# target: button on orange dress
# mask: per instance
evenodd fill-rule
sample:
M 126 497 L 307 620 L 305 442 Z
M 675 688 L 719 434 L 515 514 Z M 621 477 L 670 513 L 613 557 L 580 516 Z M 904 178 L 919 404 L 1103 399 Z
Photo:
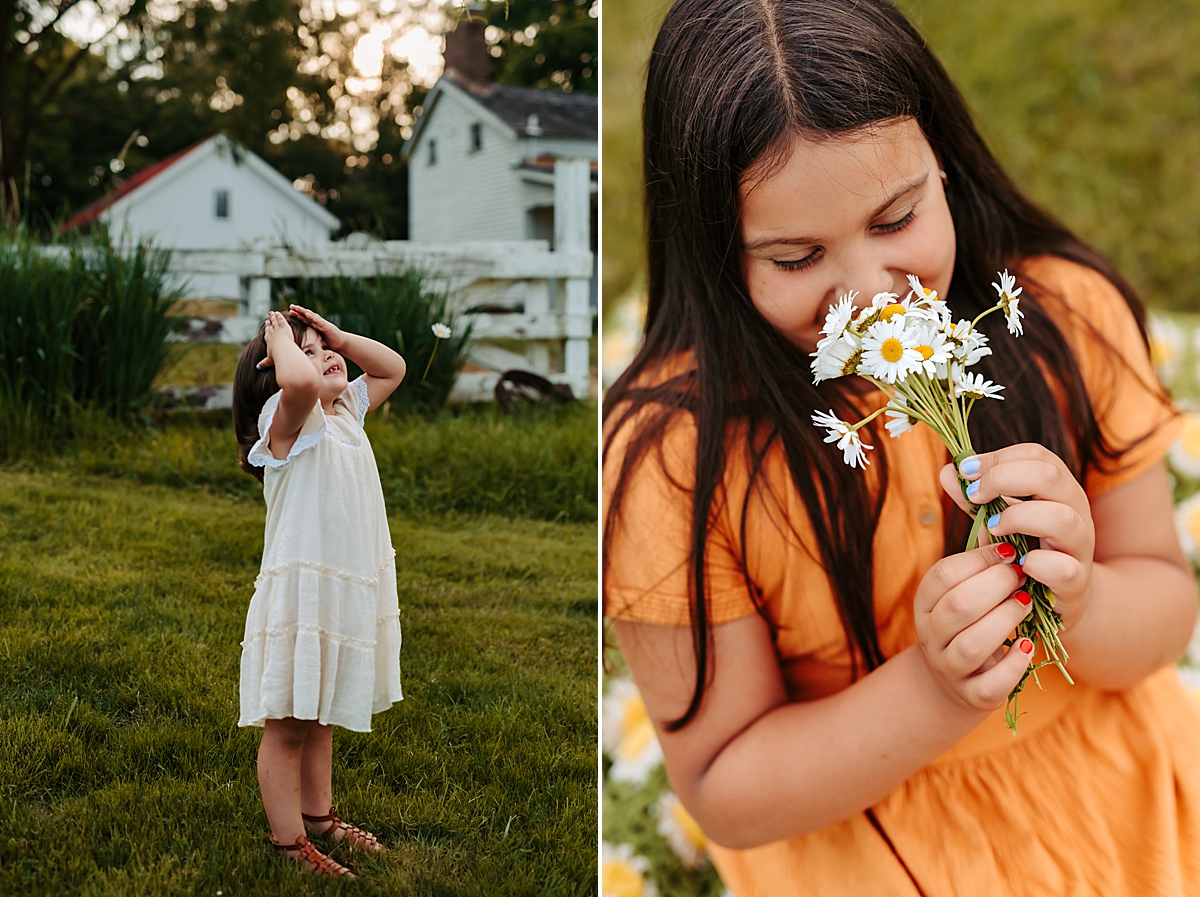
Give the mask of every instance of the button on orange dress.
M 862 813 L 817 831 L 745 851 L 710 847 L 718 871 L 736 897 L 855 895 L 911 897 L 1131 897 L 1200 895 L 1200 714 L 1168 666 L 1122 693 L 1069 684 L 1051 667 L 1040 673 L 1044 691 L 1031 684 L 1021 697 L 1019 731 L 1014 739 L 999 710 L 953 748 L 907 780 L 872 808 L 883 834 Z M 850 660 L 834 597 L 818 560 L 806 511 L 788 478 L 781 452 L 769 459 L 763 476 L 776 488 L 751 494 L 743 572 L 737 522 L 748 479 L 739 451 L 732 451 L 722 488 L 727 500 L 710 536 L 707 563 L 712 622 L 726 622 L 756 612 L 745 581 L 747 573 L 775 627 L 782 675 L 792 701 L 819 700 L 851 684 Z M 1116 288 L 1094 271 L 1060 259 L 1040 256 L 1023 265 L 1022 276 L 1044 287 L 1047 305 L 1075 351 L 1101 428 L 1119 446 L 1141 439 L 1112 469 L 1089 469 L 1083 486 L 1090 498 L 1130 481 L 1159 463 L 1179 427 L 1173 409 L 1158 397 L 1157 382 L 1133 318 Z M 687 571 L 691 499 L 684 487 L 693 480 L 695 428 L 682 416 L 632 475 L 607 559 L 606 612 L 610 619 L 689 626 Z M 915 643 L 912 600 L 923 575 L 943 555 L 943 516 L 938 470 L 950 460 L 938 437 L 924 426 L 896 438 L 876 439 L 876 451 L 886 451 L 891 478 L 874 544 L 875 610 L 881 646 L 889 658 Z M 630 434 L 627 427 L 610 448 L 604 467 L 607 499 Z M 1112 344 L 1106 347 L 1089 334 L 1089 323 Z

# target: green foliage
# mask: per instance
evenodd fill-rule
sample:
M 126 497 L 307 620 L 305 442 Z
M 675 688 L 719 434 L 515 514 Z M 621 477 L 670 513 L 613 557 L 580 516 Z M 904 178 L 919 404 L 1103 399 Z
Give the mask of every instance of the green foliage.
M 504 517 L 581 522 L 595 521 L 597 513 L 595 405 L 579 404 L 540 411 L 523 418 L 506 417 L 493 408 L 445 411 L 432 419 L 374 412 L 367 417 L 366 431 L 374 449 L 388 508 L 409 514 L 499 515 Z M 144 483 L 182 487 L 259 502 L 263 487 L 236 465 L 236 446 L 226 412 L 191 412 L 160 415 L 156 427 L 132 430 L 101 415 L 78 415 L 75 419 L 75 438 L 54 453 L 43 452 L 10 464 L 22 469 L 46 469 L 79 475 L 100 475 Z
M 1197 87 L 1200 83 L 1200 19 L 1193 4 L 1176 0 L 1056 0 L 1019 5 L 1003 0 L 901 0 L 899 5 L 918 27 L 967 99 L 982 132 L 1005 168 L 1031 197 L 1107 255 L 1155 307 L 1200 311 L 1200 242 L 1194 236 L 1200 213 L 1200 168 L 1195 163 L 1200 140 Z M 658 24 L 670 3 L 607 0 L 605 7 L 604 177 L 604 290 L 606 314 L 612 313 L 611 302 L 637 286 L 644 265 L 640 187 L 640 112 L 646 63 Z
M 254 770 L 259 731 L 237 728 L 239 640 L 262 549 L 263 506 L 179 489 L 0 469 L 0 706 L 0 820 L 0 894 L 331 894 L 583 895 L 596 893 L 595 524 L 569 525 L 494 519 L 415 521 L 394 512 L 390 521 L 404 634 L 402 661 L 405 701 L 374 717 L 371 734 L 335 731 L 333 782 L 336 805 L 344 817 L 374 830 L 390 849 L 385 857 L 361 857 L 338 846 L 333 854 L 361 875 L 349 886 L 303 874 L 272 857 Z
M 168 285 L 167 255 L 139 246 L 122 256 L 104 243 L 95 248 L 79 245 L 43 247 L 21 238 L 0 245 L 0 315 L 6 323 L 0 334 L 0 458 L 44 448 L 44 441 L 70 431 L 74 421 L 89 413 L 100 413 L 130 421 L 149 404 L 151 386 L 164 367 L 170 351 L 166 339 L 174 323 L 172 312 L 179 297 Z
M 599 0 L 491 0 L 483 15 L 495 30 L 494 39 L 489 40 L 492 56 L 489 76 L 497 82 L 595 94 L 598 90 L 598 44 Z
M 470 325 L 460 325 L 449 311 L 445 293 L 435 292 L 422 272 L 410 270 L 396 276 L 319 278 L 277 282 L 276 303 L 282 311 L 293 303 L 313 310 L 345 330 L 371 338 L 400 353 L 406 360 L 409 372 L 389 401 L 400 411 L 434 412 L 443 407 L 463 364 Z M 432 325 L 439 322 L 449 325 L 453 333 L 449 339 L 437 340 L 432 331 Z M 352 379 L 360 373 L 358 367 L 349 361 Z

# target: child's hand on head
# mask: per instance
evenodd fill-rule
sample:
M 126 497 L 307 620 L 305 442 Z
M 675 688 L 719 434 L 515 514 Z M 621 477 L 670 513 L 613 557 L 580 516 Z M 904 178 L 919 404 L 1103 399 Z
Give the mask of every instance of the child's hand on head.
M 1026 579 L 1014 563 L 1015 551 L 1008 544 L 989 546 L 941 559 L 925 574 L 914 599 L 915 625 L 919 645 L 928 666 L 944 689 L 963 706 L 979 710 L 993 710 L 1003 705 L 1029 664 L 1033 649 L 1032 641 L 1023 639 L 1006 651 L 1003 643 L 1032 608 L 1032 599 L 1018 588 Z
M 316 313 L 299 305 L 293 304 L 289 306 L 289 315 L 303 322 L 321 334 L 329 348 L 336 352 L 342 352 L 345 347 L 345 333 Z
M 1082 618 L 1090 602 L 1095 533 L 1090 504 L 1084 490 L 1059 457 L 1041 445 L 1025 443 L 966 459 L 960 464 L 963 478 L 971 483 L 967 490 L 971 505 L 964 498 L 952 465 L 945 466 L 940 477 L 942 486 L 966 512 L 974 514 L 980 506 L 1002 495 L 1011 506 L 985 522 L 991 535 L 998 537 L 1019 533 L 1040 539 L 1040 546 L 1018 560 L 1029 575 L 1046 585 L 1056 596 L 1055 608 L 1069 632 Z
M 274 365 L 273 354 L 273 345 L 281 334 L 286 334 L 287 339 L 294 340 L 290 326 L 282 313 L 275 311 L 270 311 L 266 320 L 264 334 L 268 355 L 255 366 L 261 371 Z

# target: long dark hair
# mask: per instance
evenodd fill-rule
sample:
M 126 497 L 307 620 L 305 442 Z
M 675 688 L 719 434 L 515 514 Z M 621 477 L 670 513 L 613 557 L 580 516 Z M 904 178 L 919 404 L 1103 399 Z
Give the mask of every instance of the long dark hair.
M 265 322 L 260 325 L 254 338 L 243 348 L 235 372 L 232 403 L 232 423 L 238 447 L 238 461 L 241 468 L 255 477 L 261 482 L 264 477 L 263 468 L 249 464 L 248 453 L 261 436 L 258 430 L 258 417 L 267 399 L 281 388 L 277 385 L 274 365 L 260 371 L 256 365 L 267 357 Z M 288 321 L 296 344 L 300 345 L 308 326 L 300 321 L 289 316 Z
M 774 488 L 760 474 L 767 452 L 781 449 L 814 529 L 819 559 L 828 573 L 850 649 L 852 678 L 884 662 L 873 607 L 872 543 L 889 476 L 882 451 L 867 481 L 827 447 L 808 417 L 818 407 L 855 420 L 849 385 L 837 380 L 813 386 L 808 357 L 766 322 L 751 302 L 741 268 L 738 187 L 744 176 L 768 174 L 787 159 L 793 140 L 851 134 L 871 124 L 911 117 L 918 123 L 946 173 L 946 196 L 957 234 L 951 303 L 957 315 L 970 319 L 996 301 L 989 284 L 997 272 L 1038 254 L 1052 254 L 1095 269 L 1121 291 L 1145 337 L 1144 317 L 1135 292 L 1108 261 L 1026 198 L 995 161 L 971 120 L 966 104 L 917 31 L 888 0 L 679 0 L 667 14 L 650 58 L 643 116 L 645 193 L 648 237 L 648 304 L 644 345 L 604 400 L 605 460 L 616 436 L 627 425 L 633 428 L 617 469 L 604 523 L 605 567 L 631 472 L 679 416 L 691 414 L 697 430 L 694 481 L 680 488 L 692 496 L 689 585 L 696 682 L 690 705 L 672 727 L 684 726 L 699 710 L 708 676 L 710 627 L 705 578 L 705 550 L 729 450 L 744 452 L 751 483 L 740 509 L 743 562 L 749 494 Z M 972 421 L 974 444 L 981 452 L 1018 442 L 1038 442 L 1060 455 L 1080 480 L 1089 465 L 1120 458 L 1121 448 L 1109 445 L 1098 428 L 1076 360 L 1041 302 L 1052 297 L 1025 279 L 1026 330 L 1022 340 L 994 339 L 986 373 L 1024 400 L 976 408 Z M 692 358 L 688 371 L 663 374 L 672 358 Z M 947 529 L 947 551 L 958 551 L 966 534 Z M 744 445 L 728 440 L 733 425 L 748 435 Z

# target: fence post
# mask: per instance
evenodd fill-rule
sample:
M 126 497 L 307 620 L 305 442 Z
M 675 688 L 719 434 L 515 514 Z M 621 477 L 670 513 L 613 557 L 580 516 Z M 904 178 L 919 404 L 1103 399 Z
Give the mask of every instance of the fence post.
M 590 160 L 586 158 L 558 158 L 554 166 L 554 219 L 556 251 L 590 252 Z M 564 318 L 565 327 L 564 368 L 567 380 L 575 396 L 582 400 L 588 397 L 590 385 L 589 364 L 589 339 L 591 335 L 590 277 L 566 278 Z
M 257 320 L 265 319 L 271 308 L 271 279 L 266 277 L 245 277 L 241 279 L 245 314 Z

